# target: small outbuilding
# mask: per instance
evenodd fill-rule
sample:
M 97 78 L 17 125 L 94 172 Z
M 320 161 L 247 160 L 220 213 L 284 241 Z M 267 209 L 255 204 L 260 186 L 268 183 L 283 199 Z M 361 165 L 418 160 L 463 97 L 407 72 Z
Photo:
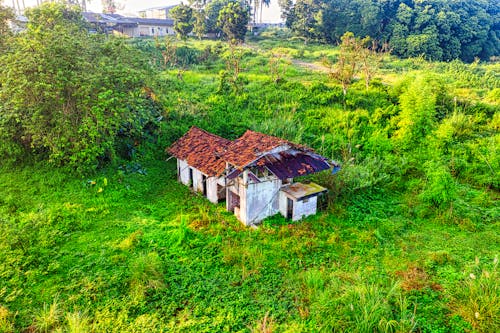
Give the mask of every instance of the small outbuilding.
M 177 172 L 179 181 L 206 196 L 211 202 L 216 203 L 224 199 L 226 200 L 226 209 L 234 213 L 238 219 L 246 225 L 256 224 L 268 217 L 278 213 L 294 221 L 316 213 L 318 196 L 327 192 L 325 188 L 313 183 L 294 183 L 293 178 L 330 169 L 334 164 L 308 147 L 296 144 L 283 139 L 248 130 L 238 139 L 231 141 L 193 126 L 188 132 L 167 149 L 168 153 L 177 158 Z

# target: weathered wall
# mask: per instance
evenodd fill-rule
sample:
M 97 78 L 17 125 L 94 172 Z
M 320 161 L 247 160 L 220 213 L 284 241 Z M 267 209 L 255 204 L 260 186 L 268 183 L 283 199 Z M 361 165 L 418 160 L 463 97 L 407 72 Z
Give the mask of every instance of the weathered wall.
M 179 181 L 183 184 L 188 186 L 190 185 L 189 172 L 189 167 L 185 161 L 177 159 L 177 170 L 179 177 Z
M 165 26 L 150 25 L 144 24 L 140 24 L 138 28 L 138 35 L 141 36 L 162 36 L 173 35 L 176 33 L 173 29 L 173 27 Z
M 279 196 L 279 210 L 281 214 L 285 217 L 287 216 L 287 199 L 288 197 L 284 194 L 285 193 L 280 191 Z
M 302 219 L 302 218 L 307 216 L 316 214 L 317 208 L 317 196 L 313 196 L 305 200 L 298 201 L 294 201 L 293 213 L 292 220 L 295 221 Z
M 198 169 L 192 168 L 193 170 L 193 189 L 198 192 L 202 192 L 203 190 L 203 174 Z
M 214 177 L 211 177 L 207 178 L 207 193 L 206 195 L 209 201 L 213 203 L 218 203 L 220 199 L 222 199 L 225 197 L 225 193 L 218 193 L 218 189 L 217 184 L 223 184 L 224 180 L 224 178 L 223 177 L 219 178 Z
M 257 223 L 266 218 L 275 214 L 279 211 L 279 190 L 281 186 L 281 180 L 277 178 L 269 180 L 263 181 L 259 183 L 248 182 L 246 186 L 243 186 L 245 193 L 245 195 L 240 196 L 241 200 L 241 212 L 240 214 L 243 222 L 247 225 Z

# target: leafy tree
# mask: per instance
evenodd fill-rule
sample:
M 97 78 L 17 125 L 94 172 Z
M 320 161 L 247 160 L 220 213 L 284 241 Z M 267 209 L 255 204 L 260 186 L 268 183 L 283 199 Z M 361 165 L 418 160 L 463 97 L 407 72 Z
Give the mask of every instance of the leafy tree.
M 217 21 L 217 25 L 219 26 L 227 40 L 232 44 L 236 44 L 243 41 L 246 33 L 249 20 L 249 8 L 246 4 L 239 2 L 230 2 L 224 7 L 220 10 Z
M 196 9 L 193 14 L 194 18 L 193 31 L 198 38 L 201 39 L 204 35 L 206 32 L 206 23 L 205 10 L 203 9 Z
M 222 30 L 218 24 L 218 19 L 220 11 L 233 0 L 215 0 L 208 3 L 205 8 L 206 22 L 206 32 L 214 34 L 218 37 L 222 34 Z
M 170 12 L 170 14 L 174 20 L 174 29 L 179 37 L 182 39 L 187 39 L 188 34 L 192 32 L 194 27 L 193 22 L 193 9 L 187 5 L 181 4 L 173 8 Z
M 77 9 L 62 4 L 46 3 L 27 12 L 29 23 L 26 32 L 15 37 L 7 52 L 1 55 L 0 81 L 2 85 L 0 89 L 0 151 L 3 157 L 18 160 L 26 153 L 34 154 L 56 165 L 67 165 L 82 170 L 97 166 L 98 162 L 115 156 L 119 137 L 140 135 L 140 123 L 146 121 L 146 96 L 141 92 L 146 83 L 140 56 L 122 40 L 100 35 L 90 35 L 85 27 L 85 22 Z
M 323 12 L 321 0 L 298 0 L 292 8 L 289 14 L 288 14 L 286 23 L 289 28 L 301 36 L 304 37 L 306 42 L 312 39 L 322 39 L 321 29 L 322 31 L 322 22 Z
M 363 49 L 363 42 L 358 38 L 356 38 L 352 32 L 346 32 L 342 38 L 342 42 L 340 46 L 340 51 L 338 59 L 331 74 L 332 77 L 339 82 L 342 86 L 344 97 L 347 93 L 347 90 L 354 78 L 360 64 L 360 54 Z
M 404 57 L 413 57 L 423 55 L 428 59 L 437 60 L 450 60 L 458 58 L 470 62 L 476 57 L 487 59 L 500 53 L 500 35 L 498 7 L 498 0 L 459 0 L 455 1 L 437 0 L 428 1 L 402 0 L 298 0 L 294 3 L 287 0 L 280 0 L 279 3 L 288 26 L 298 35 L 306 39 L 325 40 L 333 44 L 339 43 L 344 32 L 350 31 L 359 36 L 369 36 L 374 40 L 381 41 L 380 45 L 388 42 L 396 55 Z
M 9 20 L 10 20 L 14 18 L 14 14 L 13 10 L 9 7 L 6 7 L 2 5 L 2 0 L 0 0 L 0 51 L 4 48 L 7 42 L 7 39 L 12 35 L 11 30 L 9 26 Z

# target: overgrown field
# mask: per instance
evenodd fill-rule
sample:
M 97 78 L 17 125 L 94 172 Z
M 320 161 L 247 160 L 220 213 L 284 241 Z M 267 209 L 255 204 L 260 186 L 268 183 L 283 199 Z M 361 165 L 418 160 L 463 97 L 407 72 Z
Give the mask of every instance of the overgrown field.
M 420 59 L 401 60 L 385 57 L 367 89 L 362 75 L 357 76 L 345 94 L 324 66 L 339 59 L 338 49 L 265 38 L 232 50 L 222 43 L 208 42 L 137 41 L 131 44 L 145 52 L 155 79 L 149 96 L 160 111 L 140 140 L 121 146 L 122 156 L 103 169 L 81 176 L 39 161 L 0 167 L 0 331 L 93 331 L 98 332 L 177 331 L 207 332 L 218 331 L 291 332 L 339 331 L 360 332 L 495 332 L 500 330 L 499 246 L 500 128 L 499 64 L 428 63 Z M 257 230 L 246 228 L 220 205 L 215 206 L 176 182 L 175 163 L 164 154 L 164 149 L 194 124 L 232 140 L 248 128 L 306 144 L 343 165 L 339 175 L 318 174 L 311 178 L 329 188 L 328 205 L 320 214 L 293 224 L 280 217 L 267 218 Z

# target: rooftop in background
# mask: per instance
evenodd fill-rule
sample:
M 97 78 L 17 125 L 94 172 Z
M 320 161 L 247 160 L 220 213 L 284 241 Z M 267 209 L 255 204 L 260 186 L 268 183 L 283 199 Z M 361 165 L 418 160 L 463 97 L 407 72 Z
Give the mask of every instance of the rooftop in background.
M 182 1 L 176 0 L 128 0 L 124 2 L 124 8 L 118 12 L 128 17 L 133 15 L 130 13 L 137 13 L 144 10 L 144 8 L 159 8 L 178 5 Z M 262 22 L 267 23 L 273 23 L 284 22 L 280 15 L 280 10 L 277 0 L 271 0 L 270 7 L 263 6 L 263 11 Z M 87 11 L 102 12 L 102 5 L 100 1 L 92 1 L 87 4 Z M 24 0 L 23 2 L 26 6 L 26 8 L 36 6 L 38 0 Z M 12 2 L 6 0 L 5 5 L 11 5 Z
M 176 3 L 178 4 L 167 6 L 162 6 L 149 8 L 138 11 L 139 16 L 143 18 L 154 19 L 171 19 L 171 17 L 169 13 L 171 9 L 172 9 L 178 5 L 180 3 Z

